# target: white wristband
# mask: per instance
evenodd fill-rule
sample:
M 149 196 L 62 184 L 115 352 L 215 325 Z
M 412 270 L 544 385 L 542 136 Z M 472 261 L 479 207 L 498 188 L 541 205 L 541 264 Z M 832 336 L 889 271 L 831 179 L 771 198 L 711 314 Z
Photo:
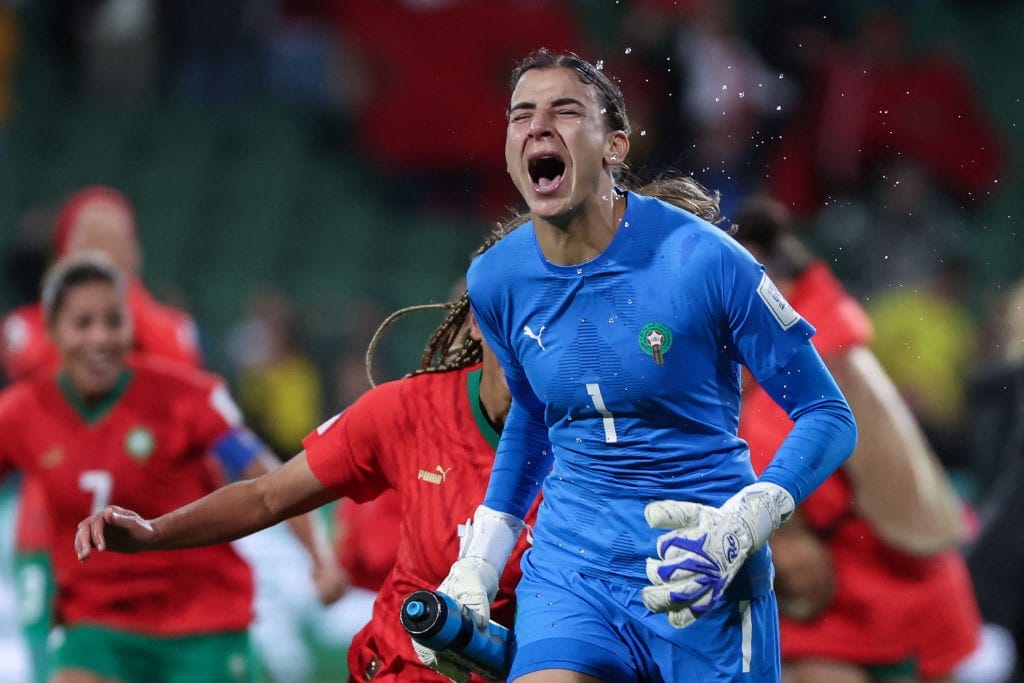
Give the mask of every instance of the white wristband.
M 748 527 L 752 538 L 751 552 L 761 547 L 778 527 L 789 519 L 795 509 L 794 497 L 782 487 L 770 482 L 757 482 L 743 488 L 724 505 L 737 508 Z
M 501 574 L 510 557 L 518 537 L 524 526 L 522 520 L 510 514 L 496 511 L 480 504 L 476 510 L 472 524 L 467 525 L 466 533 L 460 548 L 459 558 L 468 557 L 480 557 L 488 562 Z

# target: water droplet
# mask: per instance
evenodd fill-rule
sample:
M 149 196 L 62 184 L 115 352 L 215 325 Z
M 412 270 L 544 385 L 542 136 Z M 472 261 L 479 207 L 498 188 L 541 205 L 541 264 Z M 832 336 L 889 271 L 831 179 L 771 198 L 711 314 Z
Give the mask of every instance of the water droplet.
M 628 221 L 624 221 L 624 227 L 628 228 L 630 225 Z
M 602 60 L 598 60 L 595 65 L 596 69 L 601 70 L 603 70 L 604 65 L 604 61 Z
M 626 47 L 625 50 L 625 54 L 631 54 L 632 50 L 631 47 Z
M 577 274 L 581 274 L 583 273 L 583 269 L 581 268 L 577 268 Z
M 640 135 L 641 136 L 646 136 L 647 132 L 646 130 L 641 130 Z

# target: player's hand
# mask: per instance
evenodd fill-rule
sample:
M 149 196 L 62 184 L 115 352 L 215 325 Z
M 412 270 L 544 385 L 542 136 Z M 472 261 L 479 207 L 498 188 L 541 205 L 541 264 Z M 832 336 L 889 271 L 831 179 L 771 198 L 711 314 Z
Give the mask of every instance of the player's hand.
M 496 597 L 499 579 L 498 573 L 494 566 L 481 557 L 465 557 L 457 560 L 452 566 L 448 575 L 437 588 L 438 591 L 447 595 L 470 610 L 478 627 L 486 629 L 490 618 L 490 605 Z
M 345 594 L 350 586 L 349 576 L 337 564 L 332 555 L 329 562 L 314 562 L 312 577 L 320 603 L 325 606 L 335 603 Z
M 461 606 L 467 608 L 477 627 L 487 631 L 490 618 L 490 607 L 497 594 L 500 572 L 505 567 L 517 539 L 524 526 L 522 520 L 512 515 L 480 505 L 475 511 L 472 521 L 468 520 L 460 533 L 461 540 L 458 558 L 437 590 L 447 595 Z M 439 660 L 434 651 L 413 641 L 413 646 L 422 662 L 453 680 L 463 680 L 440 668 L 450 665 L 446 660 Z
M 499 578 L 498 573 L 494 566 L 485 559 L 478 557 L 464 557 L 457 560 L 452 566 L 448 575 L 441 583 L 437 589 L 468 609 L 478 629 L 486 629 L 490 618 L 490 606 L 496 596 Z M 435 651 L 418 643 L 413 639 L 413 646 L 421 662 L 455 681 L 464 680 L 455 678 L 453 674 L 443 669 L 454 667 L 449 661 L 438 658 Z M 463 670 L 459 667 L 455 667 L 459 671 Z
M 781 614 L 796 620 L 807 620 L 817 617 L 832 604 L 835 593 L 835 575 L 830 550 L 811 527 L 794 514 L 794 518 L 775 534 L 770 541 L 773 561 L 776 571 L 775 589 Z
M 114 505 L 110 505 L 79 523 L 75 538 L 75 550 L 79 560 L 85 562 L 94 550 L 102 551 L 107 550 L 124 553 L 136 552 L 145 548 L 154 537 L 154 530 L 151 523 L 134 512 Z
M 779 486 L 769 483 L 755 483 L 744 488 L 718 508 L 697 503 L 666 500 L 650 503 L 645 509 L 645 518 L 652 528 L 671 530 L 657 539 L 658 558 L 648 558 L 646 569 L 651 585 L 642 590 L 642 599 L 651 612 L 666 612 L 669 621 L 675 628 L 684 628 L 714 607 L 746 559 L 766 542 L 776 528 L 792 514 L 795 504 L 791 495 Z

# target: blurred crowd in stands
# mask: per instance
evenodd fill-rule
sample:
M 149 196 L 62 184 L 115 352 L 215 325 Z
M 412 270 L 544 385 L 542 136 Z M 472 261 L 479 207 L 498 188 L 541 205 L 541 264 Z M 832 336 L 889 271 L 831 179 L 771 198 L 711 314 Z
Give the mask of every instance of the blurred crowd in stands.
M 286 104 L 318 144 L 359 167 L 415 218 L 479 225 L 479 233 L 466 236 L 466 259 L 481 235 L 518 201 L 500 153 L 508 95 L 507 75 L 514 61 L 537 47 L 574 51 L 601 64 L 624 88 L 633 124 L 631 171 L 643 180 L 673 167 L 720 191 L 727 217 L 753 192 L 772 195 L 790 208 L 802 232 L 867 310 L 875 329 L 873 350 L 902 392 L 971 511 L 971 534 L 964 546 L 985 621 L 1004 627 L 1024 647 L 1024 471 L 1024 278 L 1020 267 L 993 287 L 975 247 L 978 217 L 989 202 L 1013 185 L 1014 146 L 980 91 L 969 55 L 949 44 L 915 42 L 911 11 L 935 2 L 832 2 L 825 0 L 631 0 L 219 0 L 4 0 L 0 2 L 0 131 L 33 112 L 19 97 L 23 62 L 43 56 L 57 67 L 59 98 L 69 109 L 84 101 L 103 101 L 120 108 L 187 103 L 205 109 L 269 98 Z M 363 294 L 344 339 L 319 340 L 300 303 L 272 281 L 261 290 L 236 292 L 245 312 L 224 337 L 202 336 L 208 358 L 221 359 L 250 425 L 280 454 L 298 453 L 302 436 L 370 387 L 364 369 L 365 344 L 392 302 Z M 12 305 L 36 298 L 39 276 L 50 259 L 52 220 L 62 195 L 19 208 L 19 226 L 6 225 L 3 284 Z M 413 369 L 383 360 L 375 378 L 394 379 Z M 993 12 L 1012 3 L 974 3 Z M 194 299 L 182 272 L 180 292 Z M 10 141 L 0 132 L 0 158 Z

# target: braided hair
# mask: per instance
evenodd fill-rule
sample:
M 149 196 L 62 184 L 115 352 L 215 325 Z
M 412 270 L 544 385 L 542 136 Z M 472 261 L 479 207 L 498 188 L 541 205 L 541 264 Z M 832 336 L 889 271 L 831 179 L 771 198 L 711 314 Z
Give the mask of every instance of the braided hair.
M 377 329 L 371 339 L 366 354 L 366 372 L 371 386 L 376 386 L 372 371 L 373 357 L 383 332 L 400 318 L 409 313 L 422 310 L 446 310 L 445 318 L 431 336 L 423 351 L 418 368 L 409 375 L 454 371 L 481 362 L 483 357 L 481 343 L 470 336 L 468 322 L 470 307 L 468 292 L 464 291 L 456 300 L 448 302 L 408 306 L 391 313 Z M 517 214 L 497 224 L 481 246 L 474 252 L 473 257 L 483 253 L 511 231 L 528 220 L 528 214 Z
M 376 330 L 369 343 L 365 361 L 367 376 L 371 386 L 376 386 L 372 370 L 374 353 L 382 335 L 396 320 L 411 312 L 423 310 L 445 310 L 447 315 L 431 336 L 421 356 L 418 368 L 408 376 L 459 370 L 482 361 L 482 344 L 470 336 L 468 322 L 470 307 L 468 292 L 464 291 L 458 299 L 449 302 L 409 306 L 394 312 L 387 317 Z M 721 228 L 724 221 L 719 209 L 720 195 L 718 191 L 709 191 L 692 177 L 679 174 L 661 176 L 635 191 L 640 194 L 656 197 L 681 208 Z M 472 256 L 481 255 L 511 231 L 529 220 L 529 213 L 517 213 L 497 226 Z M 735 231 L 735 226 L 729 225 L 722 228 L 731 235 Z

